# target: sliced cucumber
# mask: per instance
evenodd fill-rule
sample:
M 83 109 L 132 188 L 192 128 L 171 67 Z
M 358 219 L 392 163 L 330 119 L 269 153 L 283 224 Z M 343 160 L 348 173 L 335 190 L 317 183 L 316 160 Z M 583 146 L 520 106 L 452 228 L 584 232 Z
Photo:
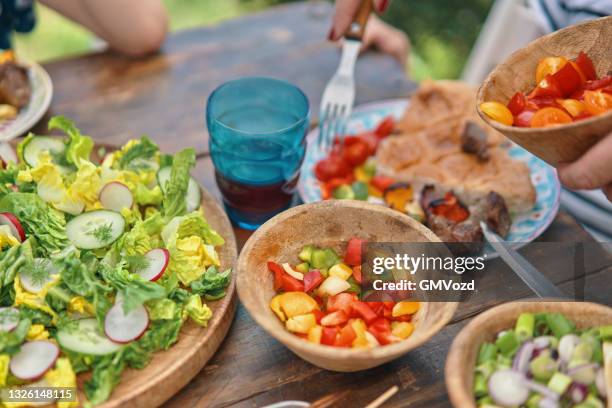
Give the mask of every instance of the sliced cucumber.
M 47 151 L 57 154 L 63 154 L 67 148 L 62 138 L 43 136 L 35 136 L 23 147 L 23 160 L 31 167 L 36 167 L 39 161 L 40 152 Z
M 67 223 L 66 228 L 66 232 L 69 239 L 77 248 L 84 249 L 97 249 L 106 247 L 114 242 L 123 234 L 125 227 L 125 219 L 120 213 L 108 210 L 94 210 L 77 216 Z
M 75 327 L 70 326 L 69 328 L 58 330 L 57 335 L 57 339 L 61 347 L 74 352 L 91 355 L 104 355 L 112 353 L 119 349 L 121 345 L 114 343 L 99 331 L 97 320 L 93 318 L 77 320 Z
M 186 211 L 190 212 L 194 211 L 200 207 L 201 203 L 201 194 L 200 189 L 198 183 L 194 179 L 190 177 L 186 197 Z M 163 193 L 167 192 L 166 191 L 166 185 L 170 178 L 171 170 L 171 166 L 166 166 L 168 167 L 164 167 L 158 171 L 157 176 L 158 183 Z

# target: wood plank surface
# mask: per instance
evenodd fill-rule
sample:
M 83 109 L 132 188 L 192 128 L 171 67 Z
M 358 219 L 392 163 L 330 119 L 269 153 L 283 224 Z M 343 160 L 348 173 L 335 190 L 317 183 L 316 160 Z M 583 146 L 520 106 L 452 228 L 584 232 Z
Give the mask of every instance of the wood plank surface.
M 302 88 L 309 98 L 313 112 L 317 111 L 322 90 L 337 66 L 339 55 L 337 47 L 325 41 L 332 8 L 324 4 L 322 14 L 314 13 L 307 3 L 294 3 L 210 27 L 181 32 L 170 36 L 160 54 L 145 59 L 133 60 L 105 52 L 45 64 L 54 82 L 55 94 L 50 111 L 35 130 L 41 133 L 46 132 L 46 121 L 51 115 L 63 114 L 74 120 L 83 130 L 100 142 L 119 144 L 142 134 L 148 134 L 166 151 L 173 152 L 192 145 L 201 153 L 193 176 L 216 197 L 220 198 L 208 152 L 204 115 L 206 98 L 215 87 L 227 80 L 246 75 L 264 75 L 287 79 Z M 455 335 L 476 314 L 504 301 L 532 297 L 531 293 L 512 273 L 505 273 L 501 284 L 494 274 L 482 277 L 484 285 L 492 290 L 480 291 L 461 306 L 452 323 L 424 346 L 391 363 L 363 372 L 343 374 L 322 370 L 305 362 L 260 329 L 240 304 L 229 334 L 209 364 L 180 392 L 164 405 L 173 408 L 198 407 L 254 407 L 289 399 L 312 401 L 330 395 L 341 396 L 335 406 L 348 407 L 364 406 L 393 385 L 399 385 L 400 391 L 386 403 L 384 407 L 448 407 L 443 371 L 446 354 Z M 606 304 L 612 300 L 600 287 L 611 287 L 612 259 L 567 213 L 561 212 L 539 241 L 559 243 L 550 253 L 537 247 L 527 248 L 526 256 L 544 272 L 558 281 L 563 289 L 570 291 L 583 282 L 588 295 Z M 406 79 L 403 70 L 392 58 L 370 52 L 360 59 L 357 69 L 357 103 L 407 96 L 416 85 Z M 586 265 L 576 273 L 573 264 L 573 242 L 585 242 Z M 238 246 L 242 247 L 250 235 L 248 231 L 234 228 Z M 492 261 L 491 268 L 500 271 L 506 267 L 499 261 Z

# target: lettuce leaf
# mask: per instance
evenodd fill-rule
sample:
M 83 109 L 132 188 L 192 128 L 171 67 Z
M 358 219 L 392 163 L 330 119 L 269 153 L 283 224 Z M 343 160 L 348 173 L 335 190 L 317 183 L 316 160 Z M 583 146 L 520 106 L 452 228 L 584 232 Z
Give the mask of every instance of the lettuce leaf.
M 142 159 L 138 161 L 141 163 L 146 160 L 153 159 L 159 151 L 158 146 L 147 137 L 143 136 L 136 142 L 130 145 L 121 155 L 118 161 L 119 167 L 123 169 L 129 169 L 138 170 L 138 165 L 134 163 L 134 159 Z
M 58 129 L 64 131 L 69 137 L 68 145 L 65 154 L 67 162 L 79 168 L 84 161 L 89 161 L 91 152 L 94 146 L 94 142 L 90 137 L 82 135 L 79 129 L 78 130 L 72 121 L 60 115 L 51 118 L 48 124 L 49 130 Z
M 4 196 L 0 201 L 0 212 L 8 211 L 14 214 L 21 223 L 25 230 L 27 236 L 32 237 L 36 237 L 37 243 L 37 253 L 44 257 L 61 250 L 66 247 L 69 243 L 65 230 L 66 221 L 63 214 L 47 205 L 42 199 L 35 194 L 29 193 L 12 193 Z
M 201 297 L 197 294 L 192 294 L 189 298 L 187 302 L 184 307 L 184 311 L 183 312 L 185 316 L 188 316 L 194 320 L 194 322 L 201 326 L 206 327 L 208 322 L 213 314 L 208 306 L 202 303 Z
M 31 325 L 31 321 L 28 319 L 22 319 L 18 324 L 11 332 L 0 331 L 0 354 L 7 354 L 11 355 L 16 353 L 19 349 L 19 347 L 25 339 Z
M 169 180 L 166 185 L 163 203 L 163 208 L 165 216 L 170 219 L 176 216 L 180 216 L 186 214 L 186 195 L 190 178 L 190 170 L 195 164 L 195 151 L 191 148 L 187 148 L 177 153 L 174 157 Z
M 229 284 L 231 279 L 231 268 L 223 272 L 219 272 L 217 267 L 213 265 L 209 267 L 203 275 L 197 280 L 193 281 L 190 285 L 192 292 L 205 297 L 208 300 L 217 300 L 225 296 L 225 290 Z
M 123 371 L 125 367 L 125 360 L 123 357 L 123 352 L 119 352 L 96 359 L 93 364 L 92 376 L 90 380 L 86 382 L 84 388 L 89 403 L 84 406 L 97 405 L 107 400 L 113 390 L 119 382 Z
M 126 313 L 138 306 L 150 300 L 159 299 L 166 297 L 166 291 L 162 286 L 154 282 L 147 281 L 143 279 L 138 275 L 129 273 L 125 268 L 125 262 L 120 262 L 113 268 L 106 265 L 102 265 L 101 272 L 103 279 L 123 295 L 123 308 Z
M 217 246 L 223 245 L 225 242 L 223 238 L 210 226 L 200 211 L 195 211 L 181 218 L 179 225 L 178 223 L 177 233 L 179 238 L 194 236 L 198 236 L 202 238 L 206 244 Z

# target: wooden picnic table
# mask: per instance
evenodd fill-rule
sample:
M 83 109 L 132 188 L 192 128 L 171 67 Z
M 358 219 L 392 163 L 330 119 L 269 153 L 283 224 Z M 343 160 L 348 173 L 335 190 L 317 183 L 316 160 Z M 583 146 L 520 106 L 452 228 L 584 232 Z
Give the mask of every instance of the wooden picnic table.
M 319 11 L 306 3 L 294 3 L 213 26 L 180 32 L 170 35 L 159 55 L 137 60 L 102 52 L 44 64 L 54 82 L 55 93 L 51 109 L 34 131 L 44 132 L 47 119 L 54 114 L 62 114 L 76 121 L 79 127 L 99 141 L 118 145 L 143 134 L 150 135 L 164 150 L 174 152 L 189 145 L 198 150 L 198 163 L 193 175 L 206 188 L 219 197 L 209 156 L 204 114 L 206 99 L 213 89 L 225 81 L 244 75 L 263 75 L 286 79 L 304 90 L 316 112 L 323 87 L 338 65 L 339 49 L 325 40 L 331 9 L 326 3 L 318 4 Z M 401 388 L 385 407 L 450 407 L 445 387 L 443 372 L 446 354 L 455 335 L 475 315 L 499 303 L 534 296 L 513 274 L 505 274 L 502 280 L 494 273 L 483 277 L 483 286 L 492 289 L 481 291 L 462 304 L 452 322 L 428 343 L 400 359 L 371 370 L 348 374 L 322 370 L 302 360 L 262 330 L 240 304 L 230 332 L 212 360 L 186 387 L 166 403 L 166 407 L 254 407 L 288 399 L 311 401 L 330 395 L 340 396 L 336 406 L 364 406 L 395 384 Z M 612 259 L 567 213 L 562 211 L 538 241 L 558 243 L 546 250 L 535 248 L 529 253 L 537 266 L 568 291 L 584 283 L 591 298 L 607 304 L 612 302 L 608 289 L 611 283 Z M 391 58 L 376 53 L 362 55 L 357 68 L 357 103 L 393 98 L 407 97 L 416 85 L 407 79 L 401 67 Z M 585 243 L 585 270 L 574 271 L 574 242 Z M 236 228 L 235 232 L 240 248 L 250 236 L 250 232 Z M 491 261 L 491 269 L 502 271 L 505 267 L 500 261 Z

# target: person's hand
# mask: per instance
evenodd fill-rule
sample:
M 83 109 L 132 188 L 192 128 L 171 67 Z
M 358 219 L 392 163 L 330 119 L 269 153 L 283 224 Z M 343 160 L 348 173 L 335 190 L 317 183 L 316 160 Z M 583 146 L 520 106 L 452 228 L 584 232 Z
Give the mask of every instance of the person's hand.
M 612 132 L 589 150 L 581 157 L 573 163 L 559 166 L 558 173 L 561 182 L 567 187 L 571 189 L 588 189 L 586 190 L 601 188 L 608 198 L 612 203 Z
M 376 47 L 381 51 L 394 57 L 403 67 L 407 64 L 410 47 L 410 43 L 408 37 L 401 31 L 389 25 L 382 21 L 373 14 L 369 20 L 363 40 L 363 50 L 372 47 Z M 336 0 L 335 12 L 328 38 L 332 41 L 340 40 L 348 29 L 359 8 L 361 0 Z M 373 0 L 374 6 L 377 11 L 381 13 L 386 10 L 390 2 L 389 0 Z

